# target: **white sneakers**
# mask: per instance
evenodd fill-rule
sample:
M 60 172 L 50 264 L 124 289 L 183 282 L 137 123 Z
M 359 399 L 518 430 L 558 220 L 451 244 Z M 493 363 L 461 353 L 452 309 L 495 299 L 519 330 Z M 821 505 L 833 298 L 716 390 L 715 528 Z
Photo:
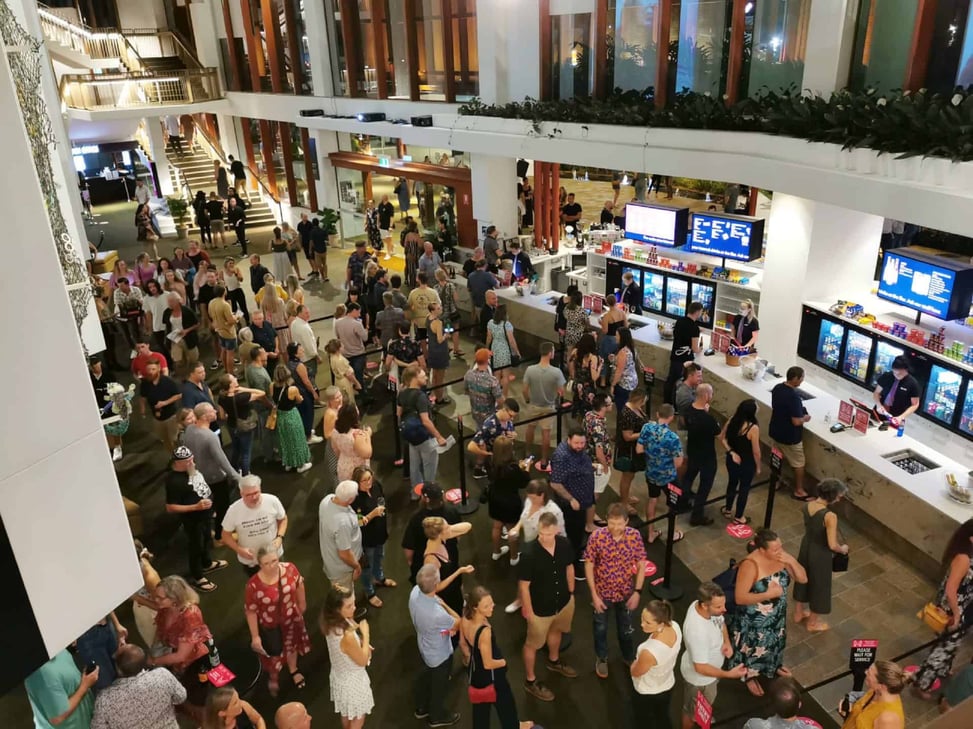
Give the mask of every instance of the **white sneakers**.
M 297 474 L 298 473 L 303 473 L 307 471 L 312 467 L 312 462 L 308 462 L 296 469 Z
M 384 258 L 384 260 L 389 260 L 391 259 L 391 255 L 389 253 L 385 253 Z
M 307 440 L 308 445 L 317 444 L 323 442 L 324 438 L 313 433 Z
M 518 556 L 510 560 L 510 566 L 514 567 L 518 565 L 520 560 L 520 556 L 518 553 Z
M 122 449 L 120 446 L 116 446 L 112 452 L 112 460 L 116 462 L 121 460 L 123 457 Z
M 522 606 L 522 601 L 518 598 L 506 606 L 504 610 L 506 614 L 513 614 L 520 610 Z
M 503 556 L 509 552 L 509 545 L 502 545 L 499 552 L 494 552 L 492 555 L 492 561 L 499 561 Z

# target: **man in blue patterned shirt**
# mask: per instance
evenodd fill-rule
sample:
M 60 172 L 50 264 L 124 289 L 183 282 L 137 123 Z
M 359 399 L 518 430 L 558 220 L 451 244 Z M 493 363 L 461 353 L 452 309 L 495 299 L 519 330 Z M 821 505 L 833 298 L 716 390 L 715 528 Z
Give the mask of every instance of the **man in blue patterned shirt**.
M 564 515 L 565 531 L 577 557 L 575 579 L 580 581 L 584 580 L 583 566 L 580 561 L 583 551 L 587 513 L 590 508 L 593 516 L 595 498 L 594 487 L 594 474 L 592 460 L 586 449 L 587 438 L 583 429 L 575 426 L 570 429 L 566 440 L 558 445 L 551 459 L 551 469 L 550 484 L 556 495 L 556 500 Z
M 683 462 L 684 458 L 681 443 L 675 432 L 669 427 L 675 416 L 673 405 L 666 403 L 660 406 L 656 413 L 656 420 L 647 422 L 642 429 L 636 444 L 636 453 L 645 454 L 645 474 L 649 495 L 647 506 L 646 520 L 650 522 L 655 518 L 657 499 L 668 484 L 677 482 L 677 469 Z M 650 525 L 647 539 L 649 543 L 653 543 L 660 533 Z M 674 534 L 676 542 L 682 538 L 682 532 L 678 531 Z

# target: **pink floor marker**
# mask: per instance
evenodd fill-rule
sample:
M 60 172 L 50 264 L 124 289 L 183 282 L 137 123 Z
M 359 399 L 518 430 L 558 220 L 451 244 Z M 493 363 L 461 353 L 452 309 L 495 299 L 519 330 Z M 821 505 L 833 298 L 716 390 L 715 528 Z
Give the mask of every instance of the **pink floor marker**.
M 732 537 L 739 539 L 750 539 L 754 533 L 753 529 L 748 525 L 731 522 L 726 527 L 726 532 Z
M 447 502 L 454 504 L 459 503 L 462 499 L 462 493 L 459 488 L 455 488 L 449 490 L 444 493 L 444 497 Z

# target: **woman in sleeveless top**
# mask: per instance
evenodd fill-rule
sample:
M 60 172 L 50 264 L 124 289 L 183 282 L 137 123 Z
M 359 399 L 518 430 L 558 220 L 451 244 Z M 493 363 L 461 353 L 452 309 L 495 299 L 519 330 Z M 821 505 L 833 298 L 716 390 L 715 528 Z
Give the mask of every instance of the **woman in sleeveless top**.
M 848 554 L 848 545 L 839 543 L 838 518 L 831 508 L 848 493 L 847 485 L 836 479 L 825 479 L 818 484 L 818 498 L 804 505 L 803 512 L 805 532 L 800 548 L 798 560 L 807 573 L 808 580 L 805 585 L 799 584 L 795 587 L 794 598 L 797 603 L 794 618 L 795 622 L 807 621 L 806 626 L 809 632 L 820 632 L 830 628 L 822 618 L 831 612 L 833 557 L 835 553 Z
M 208 695 L 202 725 L 204 729 L 265 729 L 266 723 L 251 704 L 241 699 L 234 688 L 228 686 L 220 688 L 216 688 Z
M 238 268 L 234 259 L 232 257 L 225 259 L 222 275 L 223 282 L 227 292 L 227 298 L 231 303 L 234 311 L 242 312 L 243 318 L 248 327 L 250 321 L 245 292 L 242 287 L 243 275 Z
M 337 455 L 337 478 L 338 482 L 351 479 L 355 469 L 360 466 L 369 466 L 372 453 L 371 429 L 367 427 L 361 427 L 359 411 L 353 400 L 342 405 L 336 420 L 334 432 L 331 437 L 331 445 Z
M 599 355 L 608 362 L 618 350 L 618 342 L 616 336 L 619 329 L 627 326 L 627 315 L 621 307 L 616 306 L 616 301 L 613 295 L 604 297 L 605 312 L 600 319 L 602 335 L 599 344 Z M 603 382 L 610 381 L 611 372 L 608 366 L 603 373 Z
M 519 729 L 520 725 L 516 704 L 507 676 L 507 663 L 501 653 L 489 621 L 494 611 L 495 605 L 491 592 L 485 587 L 477 586 L 467 594 L 460 629 L 461 640 L 460 646 L 469 668 L 469 686 L 476 688 L 485 688 L 493 684 L 496 692 L 496 702 L 472 704 L 473 729 L 490 729 L 491 713 L 495 709 L 502 729 Z M 525 722 L 530 727 L 532 722 Z
M 269 243 L 269 247 L 272 254 L 271 263 L 271 270 L 277 280 L 284 281 L 291 271 L 290 265 L 287 254 L 288 247 L 286 242 L 282 236 L 282 231 L 280 227 L 273 228 L 273 237 Z
M 670 715 L 670 700 L 675 681 L 675 668 L 682 641 L 681 627 L 672 619 L 673 610 L 671 604 L 663 600 L 653 600 L 648 603 L 642 612 L 641 627 L 649 638 L 638 646 L 635 661 L 630 668 L 633 686 L 632 702 L 635 725 L 641 729 L 667 729 L 671 728 Z
M 618 350 L 615 356 L 614 369 L 611 379 L 612 387 L 612 395 L 615 403 L 616 411 L 620 411 L 626 404 L 630 393 L 637 387 L 639 381 L 636 366 L 636 355 L 631 330 L 625 326 L 617 330 L 616 336 L 618 344 Z
M 756 550 L 740 562 L 735 589 L 737 612 L 728 616 L 727 627 L 735 650 L 728 662 L 729 669 L 744 664 L 747 669 L 747 687 L 754 696 L 763 696 L 764 692 L 758 678 L 763 677 L 772 679 L 778 676 L 791 676 L 790 671 L 783 666 L 783 655 L 786 643 L 786 591 L 791 581 L 807 582 L 805 570 L 792 555 L 785 552 L 777 534 L 769 529 L 757 530 L 754 540 Z
M 931 688 L 937 678 L 942 679 L 949 675 L 955 655 L 969 627 L 963 615 L 973 607 L 973 564 L 970 559 L 973 554 L 973 518 L 963 523 L 954 533 L 947 546 L 942 563 L 945 574 L 934 602 L 949 615 L 950 621 L 934 648 L 915 675 L 916 686 L 923 698 L 929 699 Z
M 134 542 L 143 578 L 143 586 L 133 597 L 133 613 L 138 631 L 145 645 L 151 647 L 155 645 L 156 639 L 156 627 L 155 622 L 158 606 L 154 598 L 155 590 L 160 581 L 160 577 L 151 563 L 153 555 L 138 539 Z
M 408 228 L 404 238 L 403 244 L 405 260 L 405 280 L 409 288 L 416 288 L 416 277 L 418 270 L 418 261 L 423 251 L 423 242 L 419 234 L 417 223 L 415 221 L 408 223 Z
M 330 677 L 330 691 L 335 710 L 341 717 L 342 729 L 361 729 L 367 716 L 375 706 L 369 676 L 366 669 L 371 659 L 370 629 L 366 620 L 359 623 L 354 622 L 355 606 L 354 594 L 339 586 L 333 585 L 326 596 L 321 618 L 321 627 L 326 637 L 331 666 Z
M 573 382 L 573 402 L 572 415 L 580 420 L 590 410 L 596 390 L 595 384 L 599 377 L 603 364 L 601 358 L 597 355 L 594 334 L 585 334 L 578 342 L 569 362 L 569 377 Z
M 326 470 L 331 475 L 333 485 L 337 485 L 337 452 L 330 440 L 334 432 L 338 414 L 344 402 L 343 394 L 337 386 L 330 386 L 323 392 L 323 399 L 326 405 L 322 421 L 322 434 L 328 444 L 325 448 L 325 458 Z
M 436 399 L 437 404 L 448 404 L 452 401 L 447 397 L 444 388 L 439 386 L 444 382 L 450 359 L 450 345 L 448 336 L 445 332 L 444 322 L 442 316 L 443 309 L 440 303 L 429 304 L 429 314 L 426 318 L 427 342 L 427 363 L 432 372 L 431 390 Z
M 272 403 L 277 407 L 277 419 L 276 430 L 281 458 L 286 471 L 296 469 L 300 474 L 311 468 L 311 459 L 302 419 L 298 411 L 302 396 L 291 375 L 291 371 L 286 365 L 280 364 L 275 368 L 271 394 Z
M 486 347 L 493 351 L 493 368 L 505 367 L 512 364 L 513 355 L 520 359 L 520 353 L 515 339 L 513 325 L 507 320 L 507 308 L 505 304 L 498 304 L 495 310 L 494 317 L 487 325 Z M 506 397 L 506 383 L 503 390 Z
M 866 692 L 851 708 L 841 729 L 905 729 L 904 711 L 900 694 L 909 679 L 898 665 L 889 661 L 877 661 L 866 671 L 865 680 Z
M 461 579 L 463 574 L 472 573 L 474 569 L 471 564 L 461 567 L 450 559 L 445 543 L 449 539 L 458 537 L 469 532 L 471 528 L 469 521 L 451 525 L 442 517 L 435 516 L 423 519 L 422 526 L 427 540 L 422 565 L 433 564 L 440 570 L 440 581 L 435 591 L 454 612 L 461 613 L 463 608 L 463 599 Z
M 290 371 L 293 383 L 297 388 L 301 397 L 298 408 L 304 428 L 305 436 L 310 445 L 320 441 L 319 437 L 313 434 L 313 416 L 314 404 L 319 398 L 310 379 L 307 367 L 303 362 L 305 358 L 303 346 L 296 342 L 291 342 L 287 347 L 287 367 Z
M 725 505 L 721 512 L 724 517 L 742 525 L 749 523 L 751 518 L 744 516 L 751 484 L 756 474 L 760 473 L 761 456 L 758 424 L 756 419 L 757 403 L 752 399 L 746 399 L 739 404 L 734 414 L 724 426 L 719 438 L 726 450 L 726 465 L 728 477 Z M 736 511 L 732 510 L 736 501 Z

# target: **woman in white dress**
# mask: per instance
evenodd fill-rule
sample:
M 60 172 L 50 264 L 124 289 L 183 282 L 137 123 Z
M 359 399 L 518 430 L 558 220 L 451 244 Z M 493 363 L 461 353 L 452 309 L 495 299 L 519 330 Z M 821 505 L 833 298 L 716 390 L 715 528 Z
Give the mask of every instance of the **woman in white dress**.
M 368 622 L 364 620 L 358 623 L 354 622 L 355 606 L 354 594 L 339 586 L 333 585 L 326 598 L 321 619 L 321 627 L 326 637 L 331 666 L 330 679 L 331 698 L 337 712 L 341 717 L 342 729 L 361 729 L 375 704 L 366 667 L 370 662 L 372 652 Z
M 669 729 L 672 725 L 670 714 L 671 693 L 675 682 L 675 666 L 682 642 L 681 628 L 672 618 L 673 611 L 670 603 L 663 600 L 652 600 L 642 610 L 641 627 L 649 638 L 638 646 L 636 659 L 630 668 L 633 686 L 633 710 L 635 725 L 643 729 Z

